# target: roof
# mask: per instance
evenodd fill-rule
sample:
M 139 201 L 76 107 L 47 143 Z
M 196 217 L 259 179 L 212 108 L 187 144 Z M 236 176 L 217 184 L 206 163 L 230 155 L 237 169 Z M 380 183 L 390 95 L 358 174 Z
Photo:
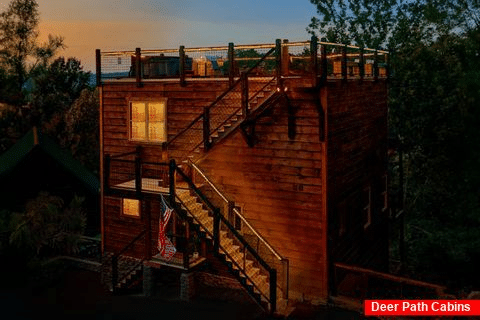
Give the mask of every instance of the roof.
M 27 158 L 32 151 L 39 148 L 45 153 L 55 160 L 56 163 L 74 176 L 92 193 L 99 193 L 100 189 L 100 183 L 98 178 L 87 169 L 68 152 L 60 148 L 60 146 L 47 136 L 42 134 L 40 130 L 36 126 L 28 132 L 14 145 L 0 156 L 0 178 L 7 175 L 17 167 L 23 159 Z

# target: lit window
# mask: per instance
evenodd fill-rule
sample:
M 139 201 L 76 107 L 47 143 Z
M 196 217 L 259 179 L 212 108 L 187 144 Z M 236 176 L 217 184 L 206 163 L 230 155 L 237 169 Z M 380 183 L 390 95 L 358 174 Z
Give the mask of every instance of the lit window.
M 139 217 L 140 215 L 140 201 L 135 199 L 123 199 L 123 214 L 126 215 Z
M 130 139 L 132 140 L 154 142 L 167 142 L 166 121 L 166 98 L 160 101 L 142 102 L 130 102 Z
M 363 189 L 362 200 L 362 206 L 363 210 L 362 211 L 362 216 L 365 230 L 371 223 L 371 195 L 371 187 L 366 187 L 368 188 Z

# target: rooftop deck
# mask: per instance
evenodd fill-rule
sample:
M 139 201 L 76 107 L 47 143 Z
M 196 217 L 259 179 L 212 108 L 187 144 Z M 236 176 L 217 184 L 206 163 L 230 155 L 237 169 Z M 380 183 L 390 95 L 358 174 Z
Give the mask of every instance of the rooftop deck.
M 108 80 L 121 81 L 157 81 L 179 79 L 183 85 L 188 81 L 197 81 L 217 79 L 228 80 L 232 83 L 243 73 L 255 65 L 260 64 L 251 77 L 271 77 L 275 76 L 288 77 L 296 76 L 303 77 L 322 77 L 332 79 L 374 79 L 388 77 L 388 52 L 384 51 L 322 41 L 318 42 L 315 37 L 311 40 L 295 42 L 276 40 L 276 43 L 268 44 L 237 45 L 230 43 L 226 46 L 186 48 L 182 45 L 177 49 L 165 49 L 143 50 L 138 48 L 134 51 L 110 51 L 106 52 L 96 51 L 97 75 L 97 84 L 99 85 Z

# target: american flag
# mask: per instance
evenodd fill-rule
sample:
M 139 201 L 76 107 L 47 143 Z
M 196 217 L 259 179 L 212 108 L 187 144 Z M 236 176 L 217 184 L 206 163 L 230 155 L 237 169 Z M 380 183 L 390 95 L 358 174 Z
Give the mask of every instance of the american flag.
M 163 220 L 160 216 L 159 223 L 158 248 L 160 254 L 165 260 L 170 260 L 176 252 L 176 249 L 171 242 L 166 236 L 165 229 L 173 212 L 173 209 L 167 207 L 164 201 L 163 202 L 165 210 L 161 215 L 163 215 Z

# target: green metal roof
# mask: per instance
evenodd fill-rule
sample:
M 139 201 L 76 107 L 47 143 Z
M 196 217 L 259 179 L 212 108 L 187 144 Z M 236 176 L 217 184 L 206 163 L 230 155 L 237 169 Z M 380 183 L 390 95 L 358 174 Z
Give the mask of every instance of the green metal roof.
M 62 167 L 83 183 L 83 185 L 93 193 L 99 193 L 100 189 L 100 183 L 98 178 L 88 170 L 68 152 L 60 148 L 52 139 L 47 136 L 42 134 L 38 128 L 34 127 L 28 132 L 13 146 L 1 155 L 0 156 L 0 178 L 12 172 L 18 164 L 30 154 L 35 148 L 39 148 L 51 157 Z

